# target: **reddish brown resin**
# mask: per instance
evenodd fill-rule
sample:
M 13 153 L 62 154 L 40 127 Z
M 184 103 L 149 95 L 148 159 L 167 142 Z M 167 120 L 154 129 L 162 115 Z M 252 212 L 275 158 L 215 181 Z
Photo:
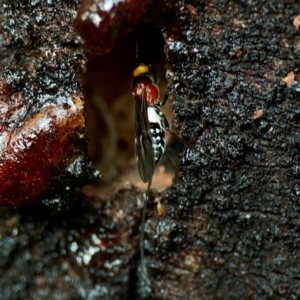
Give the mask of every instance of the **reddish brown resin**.
M 16 119 L 16 115 L 22 109 L 24 109 L 24 100 L 21 93 L 16 93 L 8 97 L 11 92 L 10 87 L 2 84 L 0 87 L 0 93 L 1 97 L 0 104 L 0 192 L 0 207 L 15 207 L 24 205 L 35 201 L 44 192 L 50 187 L 54 169 L 59 163 L 64 162 L 76 151 L 74 144 L 74 134 L 84 126 L 83 104 L 78 96 L 68 100 L 69 105 L 57 105 L 51 104 L 38 113 L 30 115 L 30 118 L 20 122 L 16 126 L 11 126 L 11 120 Z
M 79 12 L 75 21 L 75 29 L 78 34 L 84 41 L 86 46 L 91 52 L 99 54 L 104 54 L 110 51 L 118 40 L 129 32 L 132 28 L 150 8 L 154 1 L 152 0 L 83 0 Z
M 133 89 L 133 94 L 136 99 L 138 99 L 142 100 L 143 93 L 145 92 L 146 94 L 146 101 L 147 106 L 153 105 L 156 100 L 158 100 L 158 88 L 150 82 L 147 80 L 139 80 Z

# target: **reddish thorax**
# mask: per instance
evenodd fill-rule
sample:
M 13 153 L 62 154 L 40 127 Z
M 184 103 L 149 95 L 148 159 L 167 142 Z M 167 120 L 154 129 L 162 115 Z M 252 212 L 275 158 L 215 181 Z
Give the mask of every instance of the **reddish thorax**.
M 140 79 L 142 80 L 139 80 L 133 89 L 133 94 L 135 98 L 140 100 L 141 102 L 143 93 L 147 94 L 146 95 L 146 102 L 147 106 L 150 106 L 154 104 L 154 103 L 158 98 L 158 89 L 151 81 L 144 79 Z

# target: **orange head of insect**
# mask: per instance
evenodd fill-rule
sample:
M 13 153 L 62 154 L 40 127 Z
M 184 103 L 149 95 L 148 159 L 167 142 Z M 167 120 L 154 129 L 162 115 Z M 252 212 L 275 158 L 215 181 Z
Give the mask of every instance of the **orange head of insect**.
M 156 75 L 154 71 L 150 66 L 142 64 L 139 64 L 135 69 L 133 73 L 134 77 L 133 86 L 133 95 L 134 95 L 136 99 L 140 99 L 140 101 L 146 101 L 147 106 L 153 105 L 157 100 L 159 96 L 159 92 L 157 84 L 158 81 Z

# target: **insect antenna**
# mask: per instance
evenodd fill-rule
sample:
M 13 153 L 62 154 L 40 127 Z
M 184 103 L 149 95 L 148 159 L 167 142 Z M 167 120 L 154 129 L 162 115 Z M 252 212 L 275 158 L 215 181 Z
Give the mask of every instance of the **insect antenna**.
M 145 276 L 148 277 L 147 273 L 147 269 L 145 264 L 144 245 L 144 237 L 145 221 L 147 206 L 149 198 L 149 194 L 151 186 L 152 181 L 153 180 L 149 181 L 147 189 L 145 196 L 144 204 L 142 212 L 141 224 L 140 233 L 140 249 L 141 267 L 142 271 Z
M 139 52 L 138 52 L 139 50 L 138 39 L 136 39 L 135 48 L 135 53 L 136 57 L 135 58 L 135 63 L 137 67 L 141 62 L 139 58 Z

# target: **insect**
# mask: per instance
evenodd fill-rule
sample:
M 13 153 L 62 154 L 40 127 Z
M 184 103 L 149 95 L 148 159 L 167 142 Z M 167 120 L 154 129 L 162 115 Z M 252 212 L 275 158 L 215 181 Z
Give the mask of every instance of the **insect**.
M 165 104 L 166 99 L 162 102 L 159 101 L 159 95 L 158 80 L 153 68 L 147 65 L 141 64 L 136 67 L 133 73 L 134 77 L 133 84 L 133 93 L 135 101 L 135 150 L 139 173 L 142 181 L 148 184 L 142 215 L 141 231 L 140 236 L 140 242 L 141 264 L 144 274 L 147 275 L 144 259 L 144 232 L 146 209 L 149 196 L 149 192 L 155 167 L 161 158 L 165 150 L 166 141 L 165 138 L 165 131 L 169 129 L 169 123 L 159 107 Z
M 159 96 L 158 79 L 152 67 L 144 64 L 139 64 L 133 72 L 134 77 L 133 84 L 133 94 L 135 101 L 135 150 L 139 173 L 143 182 L 148 183 L 144 205 L 142 213 L 142 217 L 140 233 L 140 246 L 141 264 L 143 272 L 147 277 L 147 272 L 144 257 L 144 233 L 146 209 L 153 175 L 156 164 L 158 163 L 165 151 L 166 142 L 165 137 L 165 131 L 168 131 L 174 137 L 188 147 L 188 144 L 170 130 L 168 122 L 160 107 L 165 104 L 170 94 L 166 93 L 163 101 L 159 101 Z M 207 157 L 214 160 L 218 160 L 218 158 L 212 157 L 201 151 Z
M 157 77 L 151 67 L 144 65 L 140 65 L 134 70 L 133 93 L 135 100 L 135 146 L 136 156 L 138 164 L 138 168 L 141 179 L 146 183 L 151 181 L 154 171 L 155 165 L 158 163 L 164 152 L 166 143 L 165 138 L 165 130 L 169 129 L 168 121 L 160 109 L 160 105 L 165 105 L 158 100 L 159 94 L 159 90 L 157 84 Z

